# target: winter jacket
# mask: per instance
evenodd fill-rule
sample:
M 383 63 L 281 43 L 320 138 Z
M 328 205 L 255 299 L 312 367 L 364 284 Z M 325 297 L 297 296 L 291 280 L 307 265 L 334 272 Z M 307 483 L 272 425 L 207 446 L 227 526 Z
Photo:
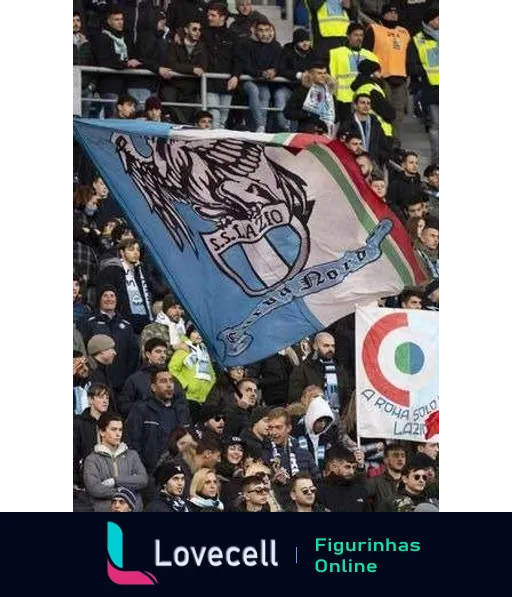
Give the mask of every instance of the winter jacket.
M 83 326 L 83 337 L 86 344 L 94 335 L 103 334 L 111 337 L 115 342 L 115 346 L 116 356 L 109 370 L 109 377 L 116 394 L 120 392 L 126 379 L 136 370 L 139 360 L 139 351 L 137 341 L 131 325 L 126 319 L 124 319 L 117 313 L 111 318 L 107 315 L 97 310 L 95 314 L 87 319 Z
M 107 24 L 95 40 L 95 44 L 93 48 L 98 66 L 119 70 L 126 70 L 128 60 L 134 57 L 134 49 L 132 37 L 126 31 L 120 33 L 111 29 Z M 104 94 L 108 93 L 122 95 L 127 88 L 127 80 L 126 76 L 112 75 L 98 75 L 98 90 L 100 94 Z M 128 54 L 126 60 L 121 60 L 119 56 L 115 51 L 114 41 L 103 31 L 108 31 L 117 38 L 124 38 Z
M 381 167 L 388 161 L 391 155 L 391 140 L 384 133 L 382 127 L 376 117 L 372 114 L 370 115 L 371 123 L 371 128 L 368 151 L 373 160 Z M 355 119 L 355 115 L 352 115 L 348 120 L 341 124 L 340 130 L 349 133 L 361 134 L 360 129 Z
M 82 66 L 90 66 L 94 65 L 94 58 L 90 42 L 83 34 L 79 34 L 76 39 L 76 43 L 73 43 L 73 65 Z M 94 74 L 82 72 L 81 84 L 82 90 L 88 88 L 94 81 Z
M 81 415 L 74 417 L 73 424 L 73 483 L 78 486 L 83 487 L 82 473 L 81 468 L 85 459 L 94 449 L 94 447 L 100 442 L 99 432 L 96 419 L 90 415 L 90 408 L 86 408 Z
M 324 365 L 314 355 L 310 355 L 301 365 L 293 370 L 290 377 L 289 394 L 289 402 L 298 402 L 304 389 L 310 385 L 316 385 L 324 389 L 325 381 Z M 341 413 L 350 399 L 354 383 L 344 367 L 338 363 L 336 365 L 336 372 L 338 380 L 338 390 Z
M 151 308 L 151 304 L 145 305 L 147 314 L 145 315 L 133 315 L 131 311 L 129 298 L 126 283 L 126 274 L 123 266 L 121 260 L 112 260 L 112 264 L 108 265 L 100 270 L 97 279 L 97 288 L 101 288 L 105 286 L 113 286 L 116 288 L 118 300 L 117 308 L 120 315 L 129 321 L 133 328 L 134 333 L 138 335 L 146 325 L 150 324 L 152 317 Z M 150 278 L 145 267 L 141 263 L 135 267 L 135 279 L 140 293 L 144 301 L 144 294 L 142 288 L 141 275 L 143 276 L 146 283 L 149 295 L 149 303 L 151 303 L 152 287 Z
M 106 385 L 109 389 L 109 406 L 110 410 L 117 411 L 116 393 L 113 386 L 110 373 L 111 365 L 105 365 L 96 360 L 94 357 L 89 357 L 90 374 L 89 379 L 91 383 L 98 383 Z
M 430 501 L 426 494 L 426 490 L 417 495 L 413 495 L 406 490 L 405 486 L 400 485 L 393 503 L 393 512 L 410 512 L 414 511 L 415 507 L 421 503 Z
M 94 217 L 90 217 L 85 214 L 83 210 L 75 209 L 73 212 L 73 267 L 75 272 L 86 280 L 88 286 L 95 286 L 98 269 L 98 253 L 100 249 L 99 235 L 94 230 L 98 228 Z M 90 229 L 89 233 L 83 231 L 84 227 Z
M 336 359 L 348 372 L 351 379 L 355 379 L 355 314 L 350 314 L 336 321 L 326 329 L 335 338 L 336 354 Z
M 157 75 L 159 67 L 162 66 L 160 54 L 160 40 L 162 33 L 157 31 L 157 26 L 155 20 L 157 15 L 153 15 L 150 19 L 139 23 L 139 29 L 137 33 L 137 39 L 134 48 L 134 57 L 142 63 L 141 68 L 150 70 Z M 157 92 L 159 80 L 158 77 L 137 76 L 128 78 L 127 87 L 142 88 L 148 89 L 153 95 Z
M 193 69 L 198 67 L 206 71 L 208 66 L 208 57 L 206 47 L 203 41 L 198 41 L 189 53 L 185 43 L 177 44 L 173 41 L 169 46 L 164 66 L 180 73 L 193 75 Z M 197 77 L 193 79 L 187 78 L 173 78 L 170 85 L 176 89 L 185 93 L 199 92 L 200 78 Z
M 144 510 L 146 512 L 189 512 L 186 500 L 172 496 L 161 490 L 158 495 L 154 496 Z
M 298 423 L 292 433 L 297 440 L 300 447 L 310 452 L 320 469 L 324 468 L 328 455 L 329 449 L 337 442 L 338 430 L 333 424 L 335 419 L 334 415 L 326 400 L 322 397 L 317 397 L 312 400 L 304 417 Z M 328 417 L 330 421 L 325 429 L 319 434 L 314 432 L 313 427 L 315 422 L 319 419 L 324 417 Z
M 281 46 L 278 42 L 274 40 L 269 43 L 264 43 L 251 39 L 243 43 L 240 48 L 243 73 L 258 78 L 262 77 L 265 70 L 272 69 L 278 71 L 281 57 Z
M 399 481 L 394 480 L 386 470 L 383 474 L 366 480 L 366 487 L 369 498 L 370 509 L 375 512 L 389 512 L 393 511 L 394 503 L 395 498 L 396 498 L 399 485 Z
M 387 123 L 392 123 L 396 117 L 396 111 L 385 95 L 374 89 L 369 93 L 372 104 L 372 111 L 380 117 Z M 380 86 L 379 80 L 363 74 L 359 74 L 355 79 L 351 85 L 351 89 L 356 93 L 359 88 L 367 84 L 376 85 Z
M 411 176 L 406 175 L 405 172 L 396 172 L 390 181 L 387 196 L 388 203 L 391 205 L 396 205 L 399 209 L 404 210 L 406 206 L 422 199 L 422 184 L 420 175 L 418 174 Z
M 214 73 L 224 73 L 239 77 L 243 71 L 241 64 L 237 56 L 238 50 L 238 40 L 236 34 L 231 30 L 225 27 L 203 27 L 202 32 L 202 39 L 206 46 L 208 57 L 208 66 L 207 71 Z M 227 89 L 227 80 L 213 80 L 208 80 L 208 92 L 225 94 L 230 93 Z
M 257 458 L 262 458 L 263 454 L 270 450 L 270 443 L 268 439 L 261 440 L 253 433 L 249 427 L 245 427 L 240 433 L 239 436 L 246 444 L 246 449 L 250 452 Z
M 152 393 L 151 386 L 151 374 L 154 368 L 152 365 L 146 363 L 141 368 L 126 379 L 121 392 L 118 397 L 118 411 L 126 418 L 129 414 L 134 404 L 140 401 L 147 400 L 151 397 Z
M 261 389 L 263 402 L 268 406 L 281 406 L 287 403 L 289 377 L 294 367 L 289 358 L 280 354 L 276 354 L 268 358 L 252 365 L 248 369 L 248 376 L 253 379 L 257 380 L 259 389 Z
M 193 356 L 193 352 L 187 352 L 179 348 L 173 355 L 169 364 L 169 371 L 180 383 L 183 388 L 187 399 L 196 402 L 200 404 L 204 403 L 210 391 L 215 383 L 215 373 L 211 361 L 209 362 L 208 373 L 210 380 L 202 379 L 198 379 L 196 371 L 196 364 L 192 362 L 187 364 L 186 360 Z
M 216 381 L 208 395 L 205 404 L 219 406 L 223 409 L 226 409 L 227 407 L 236 405 L 236 401 L 235 397 L 236 387 L 235 383 L 231 384 L 226 373 L 221 372 L 216 374 Z
M 399 0 L 400 19 L 403 26 L 407 28 L 412 36 L 419 32 L 421 30 L 424 13 L 427 8 L 439 8 L 439 0 Z
M 94 451 L 85 458 L 83 470 L 83 476 L 86 489 L 92 499 L 95 512 L 110 512 L 111 499 L 118 487 L 125 487 L 131 490 L 136 495 L 136 511 L 142 511 L 142 502 L 139 493 L 148 484 L 148 475 L 136 451 L 129 449 L 125 443 L 121 443 L 113 453 L 109 448 L 102 444 L 98 444 L 94 447 Z M 113 484 L 103 482 L 113 479 Z
M 231 406 L 226 409 L 226 420 L 225 435 L 229 437 L 235 436 L 239 436 L 243 429 L 249 428 L 250 422 L 250 411 L 239 407 L 236 404 L 235 406 Z
M 293 82 L 298 83 L 297 73 L 303 73 L 310 68 L 314 61 L 314 53 L 312 49 L 306 52 L 302 52 L 293 42 L 291 42 L 284 45 L 281 53 L 278 71 L 278 75 L 286 78 Z
M 232 22 L 229 27 L 230 30 L 234 32 L 236 36 L 240 39 L 246 39 L 251 38 L 252 34 L 251 28 L 255 22 L 266 18 L 263 14 L 255 10 L 254 10 L 248 15 L 236 14 Z
M 316 480 L 320 478 L 320 472 L 317 465 L 315 464 L 313 456 L 306 450 L 300 447 L 298 441 L 291 437 L 292 444 L 292 448 L 295 454 L 298 469 L 302 472 L 309 472 L 313 479 Z M 280 461 L 281 466 L 288 471 L 291 477 L 291 471 L 288 444 L 284 446 L 276 446 L 277 451 Z M 271 447 L 263 453 L 263 460 L 270 465 L 274 457 L 272 447 Z
M 333 476 L 331 475 L 323 479 L 318 486 L 317 502 L 332 512 L 358 512 L 369 511 L 368 494 L 364 484 L 358 479 L 347 480 L 342 477 Z
M 300 132 L 309 125 L 319 123 L 320 119 L 319 115 L 310 112 L 303 109 L 304 103 L 307 97 L 312 84 L 311 78 L 306 72 L 301 79 L 301 84 L 295 88 L 286 105 L 283 113 L 286 118 L 298 122 L 298 132 Z M 331 94 L 334 94 L 336 86 L 335 80 L 329 75 L 326 80 L 327 86 Z
M 191 421 L 187 402 L 180 391 L 175 388 L 174 397 L 171 406 L 167 407 L 153 395 L 148 400 L 135 403 L 132 407 L 126 422 L 126 433 L 125 440 L 130 447 L 138 452 L 148 472 L 152 474 L 155 470 L 160 457 L 167 449 L 170 433 L 179 425 L 188 425 Z

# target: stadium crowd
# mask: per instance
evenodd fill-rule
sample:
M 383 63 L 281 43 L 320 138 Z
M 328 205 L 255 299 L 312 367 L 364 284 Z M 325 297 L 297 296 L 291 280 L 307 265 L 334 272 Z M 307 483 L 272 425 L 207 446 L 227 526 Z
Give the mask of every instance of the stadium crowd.
M 76 145 L 74 170 L 73 269 L 73 398 L 74 428 L 73 483 L 74 511 L 232 512 L 327 512 L 438 511 L 438 444 L 358 438 L 356 429 L 355 382 L 355 319 L 353 314 L 333 323 L 329 328 L 258 363 L 223 370 L 211 357 L 194 323 L 164 280 L 105 184 Z M 354 156 L 366 181 L 403 223 L 426 276 L 425 285 L 379 301 L 380 306 L 439 311 L 439 254 L 438 79 L 439 11 L 433 2 L 358 2 L 374 22 L 360 22 L 357 3 L 346 0 L 307 0 L 309 28 L 296 28 L 291 41 L 282 47 L 275 39 L 275 27 L 247 0 L 237 0 L 234 16 L 224 3 L 198 0 L 173 0 L 164 11 L 148 2 L 75 2 L 73 21 L 73 65 L 108 67 L 115 70 L 148 69 L 155 75 L 82 72 L 82 117 L 142 118 L 207 128 L 286 132 L 298 131 L 339 137 Z M 416 118 L 421 118 L 430 139 L 431 161 L 421 177 L 418 153 L 402 146 L 401 135 L 410 94 Z M 203 73 L 225 73 L 226 79 L 207 79 L 207 112 L 188 105 L 198 103 Z M 247 111 L 229 109 L 232 104 L 249 106 Z M 267 114 L 269 104 L 280 110 Z

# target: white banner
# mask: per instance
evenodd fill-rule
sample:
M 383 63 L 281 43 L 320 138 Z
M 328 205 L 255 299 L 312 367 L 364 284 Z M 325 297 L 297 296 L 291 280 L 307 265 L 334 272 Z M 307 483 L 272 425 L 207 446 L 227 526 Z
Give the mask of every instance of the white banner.
M 394 309 L 358 307 L 356 311 L 356 385 L 357 427 L 359 437 L 434 442 L 439 441 L 439 392 L 438 371 L 439 361 L 438 338 L 438 312 L 407 309 Z

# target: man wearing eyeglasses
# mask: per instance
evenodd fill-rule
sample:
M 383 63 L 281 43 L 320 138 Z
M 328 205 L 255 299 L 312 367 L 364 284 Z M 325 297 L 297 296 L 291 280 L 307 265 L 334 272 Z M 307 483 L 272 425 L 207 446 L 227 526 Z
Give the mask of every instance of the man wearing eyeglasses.
M 354 453 L 336 445 L 329 453 L 323 478 L 318 487 L 318 503 L 332 512 L 358 512 L 369 511 L 368 494 L 361 477 L 357 474 L 358 466 Z
M 263 482 L 261 475 L 254 475 L 243 478 L 242 485 L 243 500 L 236 511 L 241 512 L 270 512 L 270 507 L 268 502 L 269 498 L 269 489 Z
M 402 476 L 402 482 L 398 490 L 397 495 L 394 501 L 393 508 L 394 512 L 413 512 L 416 506 L 423 502 L 429 502 L 425 490 L 428 477 L 426 469 L 420 467 L 420 465 L 412 462 L 404 469 Z
M 324 511 L 316 503 L 317 489 L 310 475 L 305 472 L 299 472 L 292 479 L 290 487 L 290 497 L 293 503 L 289 510 L 295 512 L 307 512 Z

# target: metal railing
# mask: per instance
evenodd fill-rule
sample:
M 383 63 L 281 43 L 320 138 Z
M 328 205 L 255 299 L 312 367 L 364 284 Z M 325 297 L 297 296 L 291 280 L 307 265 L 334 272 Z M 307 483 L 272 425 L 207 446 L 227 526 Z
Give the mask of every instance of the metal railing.
M 117 100 L 107 99 L 103 99 L 99 97 L 83 97 L 82 92 L 82 73 L 107 74 L 127 76 L 149 76 L 155 78 L 158 76 L 153 72 L 146 69 L 131 69 L 119 70 L 102 67 L 90 66 L 73 66 L 73 110 L 75 115 L 82 116 L 82 102 L 91 102 L 105 104 L 113 103 Z M 207 80 L 227 80 L 231 78 L 231 74 L 219 73 L 205 73 L 201 76 L 191 75 L 171 71 L 173 78 L 186 78 L 200 80 L 200 103 L 166 102 L 162 102 L 162 106 L 192 107 L 199 108 L 203 110 L 212 109 L 226 109 L 229 107 L 207 103 Z M 247 75 L 241 75 L 238 81 L 253 81 L 265 83 L 291 83 L 293 82 L 283 77 L 276 77 L 270 81 L 263 79 L 256 79 Z M 230 105 L 229 109 L 249 110 L 249 106 Z M 269 107 L 267 111 L 281 111 L 279 108 Z

